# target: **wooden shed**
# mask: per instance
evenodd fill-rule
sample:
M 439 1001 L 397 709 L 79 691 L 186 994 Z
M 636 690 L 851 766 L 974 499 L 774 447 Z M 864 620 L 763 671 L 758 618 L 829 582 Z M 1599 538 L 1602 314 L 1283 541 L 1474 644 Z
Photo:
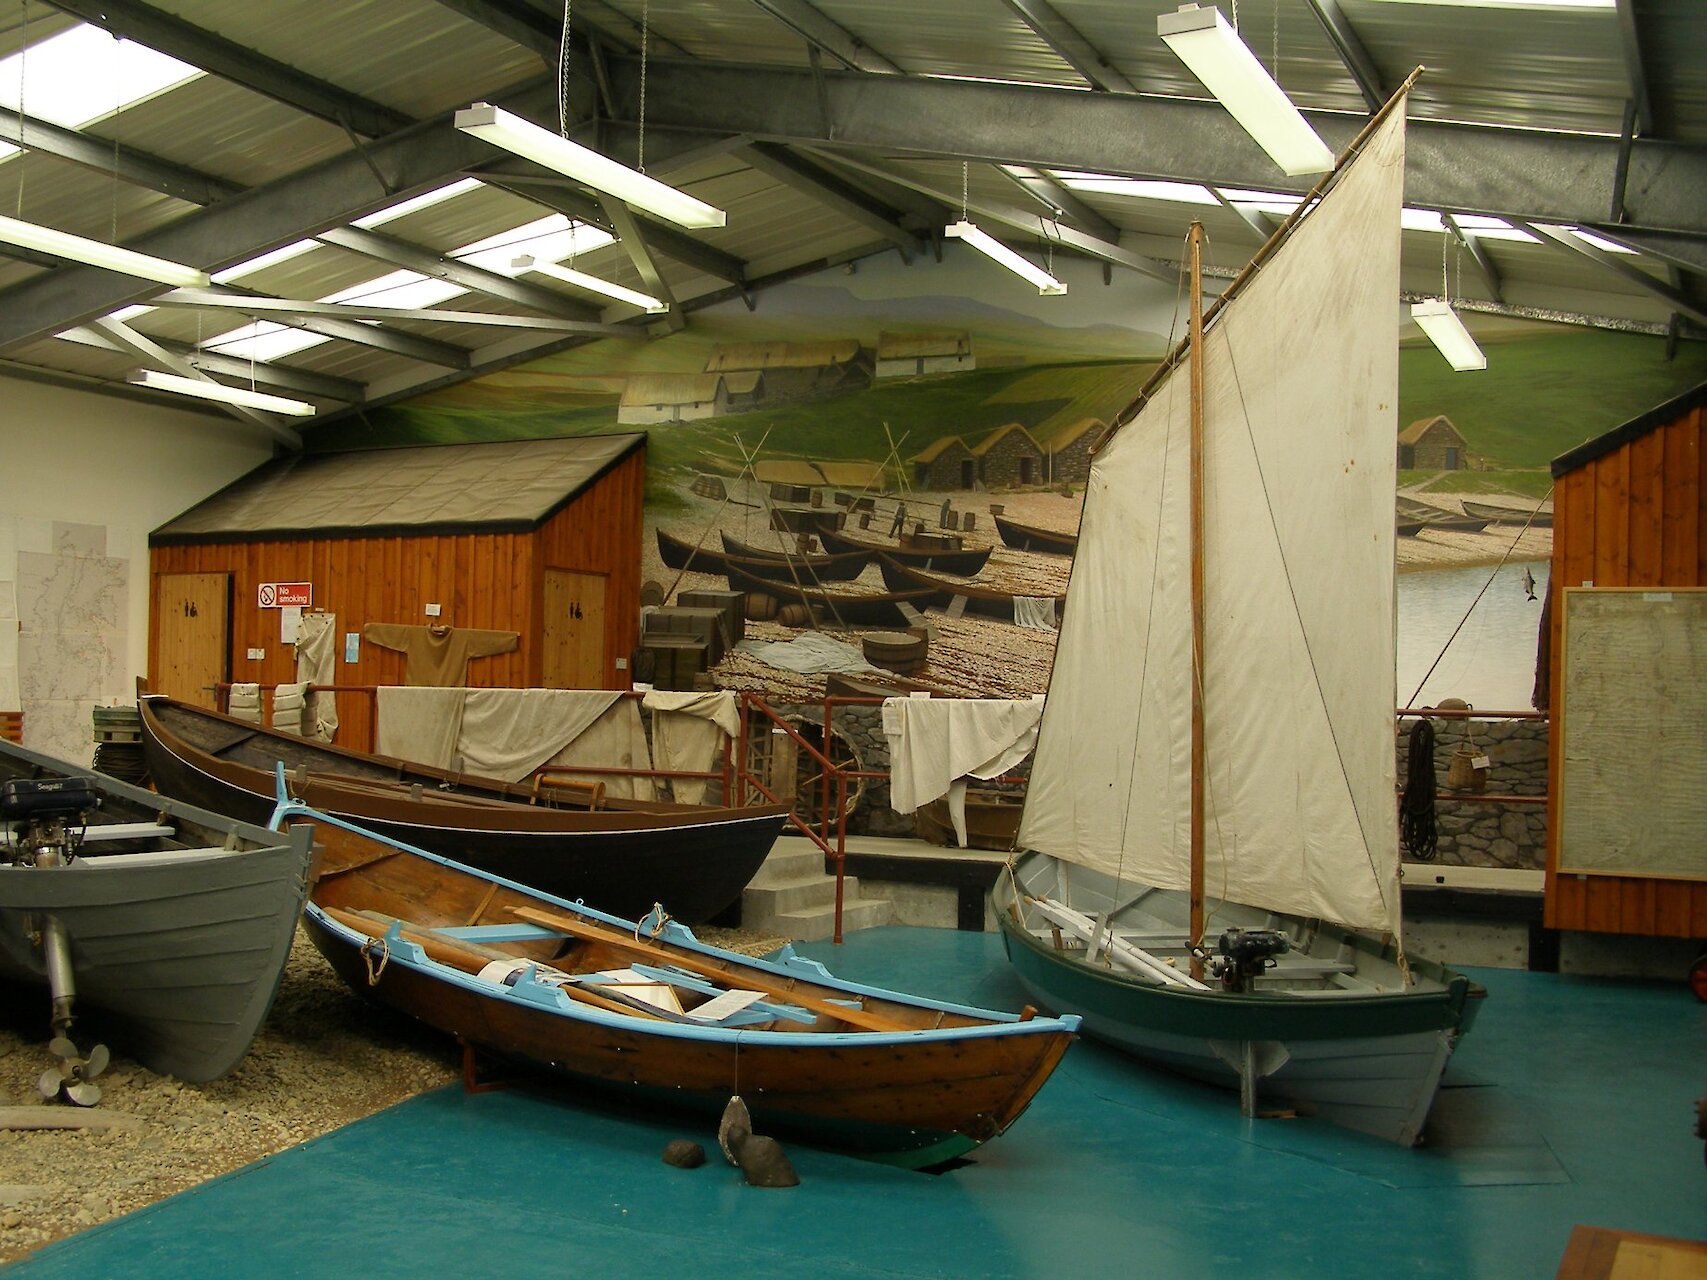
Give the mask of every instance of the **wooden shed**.
M 1707 384 L 1702 385 L 1555 460 L 1553 547 L 1546 628 L 1550 764 L 1545 922 L 1554 928 L 1657 936 L 1707 938 L 1707 693 L 1707 488 L 1702 446 Z
M 1438 415 L 1414 422 L 1399 432 L 1397 464 L 1399 469 L 1444 470 L 1464 469 L 1468 466 L 1469 452 L 1464 438 L 1447 416 Z
M 470 663 L 466 683 L 483 687 L 628 688 L 627 660 L 638 640 L 645 435 L 626 434 L 294 455 L 267 463 L 152 533 L 148 673 L 152 689 L 214 706 L 213 685 L 226 681 L 276 683 L 296 680 L 294 648 L 281 640 L 281 603 L 306 596 L 308 609 L 335 615 L 339 685 L 404 684 L 405 655 L 358 638 L 370 623 L 517 633 L 515 649 Z M 339 742 L 361 750 L 372 746 L 371 706 L 359 698 L 341 699 Z
M 1037 484 L 1044 480 L 1044 450 L 1020 423 L 1010 423 L 1000 428 L 973 447 L 971 451 L 977 461 L 978 478 L 987 488 L 995 489 Z

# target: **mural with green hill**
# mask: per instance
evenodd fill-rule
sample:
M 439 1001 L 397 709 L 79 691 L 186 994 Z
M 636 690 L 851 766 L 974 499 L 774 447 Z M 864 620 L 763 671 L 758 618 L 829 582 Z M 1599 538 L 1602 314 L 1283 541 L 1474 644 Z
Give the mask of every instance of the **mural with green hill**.
M 1019 423 L 1037 440 L 1084 418 L 1111 419 L 1130 402 L 1177 330 L 1176 298 L 1164 284 L 1136 278 L 1105 283 L 1096 268 L 1070 269 L 1068 297 L 1038 299 L 961 257 L 903 267 L 897 259 L 873 259 L 851 275 L 831 274 L 765 291 L 754 312 L 735 302 L 692 314 L 684 330 L 661 337 L 599 340 L 384 408 L 309 436 L 309 448 L 353 448 L 646 430 L 656 500 L 699 472 L 737 474 L 750 460 L 861 461 L 903 465 L 942 437 L 958 436 L 970 449 L 1008 424 Z M 1464 437 L 1475 470 L 1446 477 L 1404 472 L 1400 484 L 1543 495 L 1550 459 L 1707 379 L 1707 347 L 1688 342 L 1668 361 L 1663 339 L 1641 335 L 1471 316 L 1467 318 L 1490 358 L 1487 371 L 1456 374 L 1410 329 L 1401 351 L 1399 425 L 1444 414 Z M 631 379 L 656 375 L 692 378 L 733 347 L 857 343 L 872 366 L 883 334 L 970 335 L 972 368 L 915 377 L 866 376 L 857 388 L 833 394 L 725 405 L 712 415 L 676 422 L 623 422 L 622 399 Z

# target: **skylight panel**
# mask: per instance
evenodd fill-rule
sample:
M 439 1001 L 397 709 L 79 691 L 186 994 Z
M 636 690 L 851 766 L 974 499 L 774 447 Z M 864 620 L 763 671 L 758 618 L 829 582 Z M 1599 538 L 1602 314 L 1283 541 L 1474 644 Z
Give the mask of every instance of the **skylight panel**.
M 316 240 L 302 240 L 281 247 L 212 274 L 211 279 L 217 283 L 229 283 L 291 260 L 321 246 Z
M 362 228 L 371 229 L 455 198 L 481 187 L 481 182 L 471 176 L 402 201 L 355 220 L 353 225 Z
M 1300 203 L 1300 197 L 1287 194 L 1226 188 L 1221 188 L 1221 194 L 1236 205 L 1260 212 L 1284 215 L 1292 213 Z
M 1613 10 L 1616 6 L 1616 0 L 1380 0 L 1380 2 L 1467 8 L 1506 9 L 1521 9 L 1543 11 L 1576 10 Z
M 453 251 L 450 256 L 497 273 L 513 276 L 518 272 L 512 265 L 515 257 L 525 255 L 547 262 L 559 262 L 613 243 L 615 238 L 601 229 L 582 223 L 573 222 L 564 215 L 556 214 L 496 234 Z
M 1454 216 L 1454 221 L 1462 231 L 1480 240 L 1498 240 L 1525 243 L 1537 243 L 1537 238 L 1528 232 L 1515 227 L 1505 220 L 1489 215 L 1476 215 L 1460 214 Z
M 319 300 L 328 303 L 343 303 L 411 309 L 427 308 L 468 291 L 462 286 L 406 270 L 398 270 L 329 295 Z
M 0 60 L 0 104 L 26 115 L 77 130 L 204 75 L 203 71 L 132 41 L 116 39 L 105 31 L 87 24 L 80 24 Z
M 1403 207 L 1401 211 L 1401 227 L 1405 230 L 1433 232 L 1441 232 L 1446 229 L 1442 216 L 1438 211 Z
M 1634 251 L 1625 246 L 1600 237 L 1583 228 L 1572 228 L 1576 236 L 1592 246 L 1607 252 L 1623 254 L 1634 254 Z
M 1054 171 L 1057 178 L 1069 189 L 1134 198 L 1213 206 L 1220 203 L 1208 189 L 1198 184 L 1161 180 L 1146 180 L 1091 173 Z
M 259 361 L 273 361 L 332 340 L 322 334 L 262 321 L 248 324 L 200 344 L 204 348 L 234 357 Z

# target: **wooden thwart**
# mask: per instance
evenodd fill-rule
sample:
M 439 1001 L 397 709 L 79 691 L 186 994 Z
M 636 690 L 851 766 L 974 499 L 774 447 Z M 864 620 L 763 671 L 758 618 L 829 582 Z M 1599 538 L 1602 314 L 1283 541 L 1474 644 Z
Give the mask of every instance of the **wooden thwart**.
M 568 916 L 524 906 L 510 907 L 511 913 L 528 922 L 591 941 L 723 982 L 738 981 L 741 986 L 759 990 L 768 995 L 870 1031 L 896 1032 L 916 1029 L 900 1022 L 862 1008 L 842 1004 L 773 980 L 761 970 L 742 968 L 737 975 L 718 965 L 702 961 L 690 953 L 680 952 L 640 941 L 627 934 Z

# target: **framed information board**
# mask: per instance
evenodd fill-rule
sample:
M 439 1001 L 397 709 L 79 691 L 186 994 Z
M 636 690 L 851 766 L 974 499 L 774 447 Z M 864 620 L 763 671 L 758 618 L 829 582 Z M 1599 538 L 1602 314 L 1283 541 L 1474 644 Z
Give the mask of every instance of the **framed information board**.
M 1558 868 L 1559 872 L 1707 881 L 1707 589 L 1567 588 L 1563 594 L 1561 737 Z

